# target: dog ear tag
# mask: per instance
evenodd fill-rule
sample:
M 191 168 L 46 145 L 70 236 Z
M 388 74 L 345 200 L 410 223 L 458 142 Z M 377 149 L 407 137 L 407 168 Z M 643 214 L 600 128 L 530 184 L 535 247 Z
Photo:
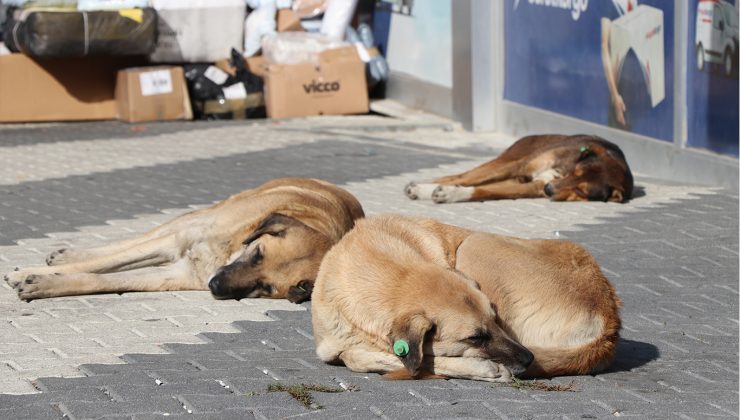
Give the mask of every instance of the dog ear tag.
M 401 339 L 394 341 L 393 348 L 394 354 L 400 357 L 405 357 L 409 352 L 409 346 L 408 342 L 402 339 Z
M 579 150 L 580 152 L 579 161 L 587 158 L 592 155 L 593 152 L 586 146 L 581 146 Z

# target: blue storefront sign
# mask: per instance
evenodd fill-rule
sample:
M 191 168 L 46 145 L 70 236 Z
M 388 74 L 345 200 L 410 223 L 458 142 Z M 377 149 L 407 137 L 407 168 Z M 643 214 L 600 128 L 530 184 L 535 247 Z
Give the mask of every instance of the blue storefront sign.
M 673 116 L 674 108 L 673 78 L 674 72 L 673 42 L 674 0 L 507 0 L 505 4 L 505 87 L 504 96 L 507 100 L 667 141 L 673 141 Z
M 703 148 L 721 153 L 738 156 L 739 119 L 738 92 L 738 9 L 735 1 L 715 0 L 692 0 L 689 5 L 687 93 L 687 108 L 688 146 Z

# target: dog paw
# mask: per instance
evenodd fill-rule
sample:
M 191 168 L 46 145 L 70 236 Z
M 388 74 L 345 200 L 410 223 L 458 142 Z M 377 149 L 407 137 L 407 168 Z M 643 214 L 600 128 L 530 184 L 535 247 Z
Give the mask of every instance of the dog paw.
M 27 276 L 24 280 L 20 282 L 16 288 L 17 293 L 20 299 L 28 301 L 41 298 L 56 296 L 57 294 L 53 292 L 57 280 L 61 274 L 36 275 L 32 274 Z
M 452 185 L 438 185 L 433 191 L 431 195 L 432 200 L 436 203 L 447 203 L 469 201 L 472 197 L 474 187 L 464 187 Z
M 15 270 L 4 275 L 4 279 L 7 284 L 16 289 L 20 283 L 28 277 L 29 273 L 19 270 L 17 267 Z
M 46 259 L 46 264 L 49 266 L 56 266 L 65 264 L 74 263 L 78 262 L 90 257 L 87 253 L 72 249 L 66 248 L 61 248 L 49 254 Z
M 58 250 L 54 251 L 47 256 L 46 260 L 46 264 L 50 266 L 63 264 L 64 255 L 69 249 L 63 248 Z
M 470 379 L 492 382 L 511 382 L 513 374 L 504 366 L 490 360 L 482 360 L 476 361 L 479 366 L 476 366 L 476 375 Z
M 407 184 L 404 190 L 407 197 L 413 200 L 421 199 L 424 200 L 428 200 L 432 198 L 432 193 L 436 187 L 437 188 L 438 184 L 426 183 L 420 183 L 412 182 Z
M 410 182 L 405 186 L 404 190 L 405 194 L 409 199 L 413 200 L 417 200 L 418 198 L 417 190 L 418 190 L 417 184 L 414 182 Z

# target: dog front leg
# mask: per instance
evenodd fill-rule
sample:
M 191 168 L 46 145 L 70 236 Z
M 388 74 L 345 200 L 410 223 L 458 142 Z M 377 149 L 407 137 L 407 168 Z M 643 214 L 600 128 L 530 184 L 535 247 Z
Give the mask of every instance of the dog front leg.
M 350 370 L 357 372 L 365 372 L 384 373 L 404 369 L 403 363 L 395 356 L 389 353 L 358 348 L 352 348 L 341 353 L 339 357 Z
M 13 287 L 32 275 L 68 274 L 75 273 L 105 273 L 129 270 L 145 267 L 160 265 L 172 261 L 178 257 L 182 248 L 178 242 L 176 234 L 152 240 L 122 252 L 109 255 L 104 255 L 81 262 L 54 266 L 40 266 L 6 273 L 5 280 Z
M 406 185 L 404 191 L 407 196 L 413 200 L 420 199 L 429 199 L 439 202 L 468 201 L 465 196 L 467 191 L 472 191 L 473 187 L 489 183 L 502 181 L 518 176 L 516 171 L 519 167 L 519 162 L 499 162 L 494 160 L 464 173 L 438 178 L 429 183 L 422 183 L 412 182 Z M 456 199 L 449 198 L 452 201 L 438 201 L 434 193 L 441 189 L 452 191 L 455 187 L 465 187 L 459 189 L 458 193 L 452 193 Z
M 103 293 L 118 293 L 139 291 L 207 290 L 203 282 L 196 278 L 186 260 L 181 260 L 174 264 L 164 266 L 143 268 L 124 272 L 104 274 L 84 273 L 58 274 L 34 274 L 27 277 L 15 286 L 16 291 L 20 299 L 29 300 L 54 297 Z
M 436 188 L 432 194 L 432 199 L 437 203 L 465 202 L 466 201 L 482 201 L 504 199 L 537 198 L 547 196 L 544 192 L 544 183 L 541 181 L 534 181 L 525 183 L 521 183 L 515 180 L 509 180 L 475 187 L 467 187 L 452 185 L 442 185 Z
M 510 381 L 512 376 L 508 369 L 497 363 L 487 359 L 463 357 L 455 357 L 425 356 L 423 366 L 427 370 L 437 375 L 441 375 L 449 377 L 494 382 L 506 382 Z

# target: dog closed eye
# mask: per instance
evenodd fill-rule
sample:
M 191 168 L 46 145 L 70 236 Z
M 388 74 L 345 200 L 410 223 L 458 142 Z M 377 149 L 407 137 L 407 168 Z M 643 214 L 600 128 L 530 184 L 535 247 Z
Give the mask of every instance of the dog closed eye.
M 481 345 L 487 342 L 491 339 L 491 335 L 488 333 L 484 331 L 479 331 L 475 333 L 475 334 L 464 339 L 464 341 L 474 345 Z
M 260 247 L 258 246 L 255 251 L 253 255 L 251 257 L 250 261 L 253 266 L 261 263 L 263 259 L 263 254 Z

